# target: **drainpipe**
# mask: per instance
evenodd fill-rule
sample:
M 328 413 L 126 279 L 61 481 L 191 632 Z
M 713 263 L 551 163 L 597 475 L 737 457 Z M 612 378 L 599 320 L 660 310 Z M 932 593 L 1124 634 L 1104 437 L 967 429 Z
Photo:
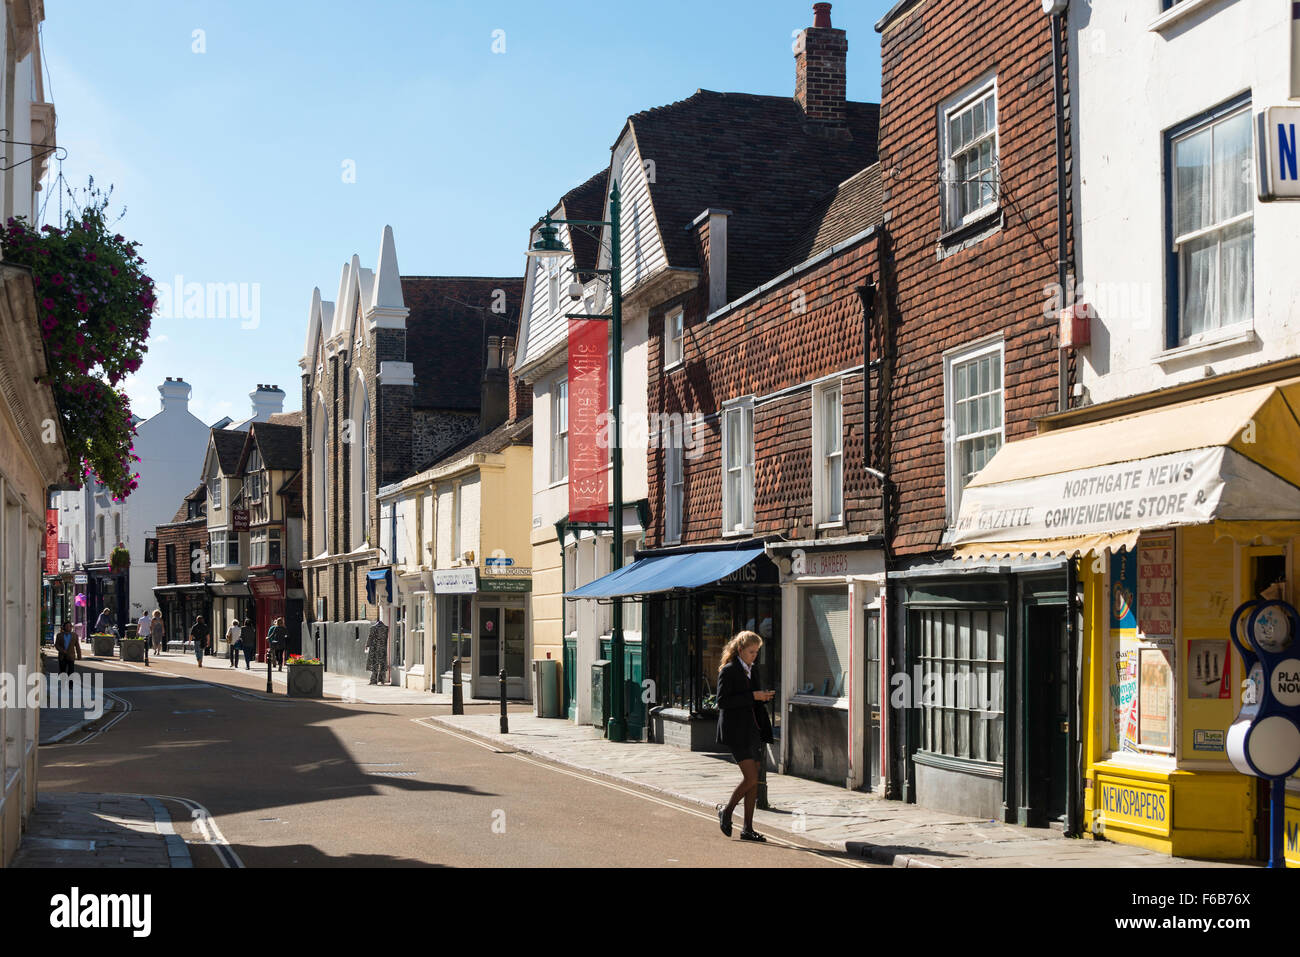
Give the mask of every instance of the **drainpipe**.
M 1057 189 L 1057 281 L 1063 308 L 1069 305 L 1063 300 L 1067 289 L 1068 269 L 1067 206 L 1067 179 L 1065 170 L 1064 97 L 1063 59 L 1063 27 L 1069 0 L 1046 0 L 1044 7 L 1051 15 L 1051 21 Z M 1069 350 L 1058 347 L 1058 411 L 1067 411 L 1070 405 Z

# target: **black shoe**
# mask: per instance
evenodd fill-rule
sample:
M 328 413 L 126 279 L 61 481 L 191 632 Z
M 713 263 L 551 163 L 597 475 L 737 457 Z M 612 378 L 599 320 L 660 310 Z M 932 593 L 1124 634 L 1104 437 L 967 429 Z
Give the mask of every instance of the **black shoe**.
M 718 805 L 717 810 L 720 827 L 725 836 L 730 837 L 733 831 L 731 815 L 728 813 L 723 805 Z
M 740 839 L 744 841 L 762 842 L 766 842 L 766 838 L 762 835 L 750 829 L 743 829 L 740 835 Z

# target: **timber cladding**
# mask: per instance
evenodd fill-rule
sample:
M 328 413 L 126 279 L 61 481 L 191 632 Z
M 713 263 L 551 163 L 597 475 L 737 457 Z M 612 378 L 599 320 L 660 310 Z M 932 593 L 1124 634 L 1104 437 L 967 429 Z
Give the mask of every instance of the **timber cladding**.
M 1057 280 L 1057 208 L 1054 105 L 1050 22 L 1038 4 L 1012 0 L 974 0 L 966 3 L 923 3 L 902 9 L 883 27 L 880 152 L 893 261 L 890 312 L 895 353 L 889 399 L 893 410 L 887 471 L 897 486 L 893 546 L 896 555 L 936 550 L 946 526 L 944 352 L 1000 333 L 1004 340 L 1005 442 L 1035 435 L 1034 418 L 1057 410 L 1057 326 L 1047 307 Z M 946 101 L 996 75 L 998 208 L 994 216 L 956 234 L 942 235 L 940 117 Z

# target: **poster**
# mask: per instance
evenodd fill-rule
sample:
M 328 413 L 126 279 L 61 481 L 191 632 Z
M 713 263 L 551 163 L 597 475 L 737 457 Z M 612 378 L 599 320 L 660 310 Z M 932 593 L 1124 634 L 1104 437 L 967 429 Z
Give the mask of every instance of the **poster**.
M 1171 749 L 1170 722 L 1170 705 L 1172 686 L 1172 673 L 1167 652 L 1163 649 L 1143 648 L 1140 653 L 1139 674 L 1139 715 L 1138 726 L 1139 740 L 1144 747 Z
M 1192 699 L 1230 699 L 1228 644 L 1227 639 L 1198 639 L 1188 641 L 1187 670 L 1187 698 Z
M 1137 627 L 1139 632 L 1148 639 L 1172 638 L 1174 631 L 1174 537 L 1172 533 L 1145 535 L 1139 539 L 1137 549 Z
M 1135 553 L 1123 551 L 1110 556 L 1108 608 L 1111 646 L 1114 650 L 1114 659 L 1109 679 L 1112 708 L 1110 750 L 1135 750 L 1138 736 L 1137 717 L 1138 682 L 1136 589 L 1137 585 L 1137 565 Z

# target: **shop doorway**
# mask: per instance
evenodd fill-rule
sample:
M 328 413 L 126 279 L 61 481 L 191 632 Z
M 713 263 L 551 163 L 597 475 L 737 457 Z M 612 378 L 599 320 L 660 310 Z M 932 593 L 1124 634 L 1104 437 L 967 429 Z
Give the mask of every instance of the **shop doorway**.
M 1026 772 L 1029 788 L 1028 824 L 1041 826 L 1067 823 L 1069 770 L 1070 694 L 1069 688 L 1070 660 L 1066 607 L 1062 605 L 1043 605 L 1026 608 L 1027 674 Z
M 1244 549 L 1242 572 L 1245 578 L 1241 587 L 1245 599 L 1276 599 L 1292 601 L 1288 570 L 1288 550 L 1286 546 L 1254 546 Z M 1270 857 L 1271 811 L 1270 799 L 1271 781 L 1255 778 L 1254 783 L 1254 815 L 1255 859 L 1265 863 Z
M 866 673 L 865 690 L 867 719 L 866 728 L 866 764 L 867 774 L 861 784 L 862 789 L 872 791 L 882 790 L 881 762 L 882 758 L 880 677 L 880 610 L 869 609 L 866 614 Z
M 524 678 L 526 631 L 526 615 L 524 607 L 508 607 L 492 605 L 480 605 L 477 616 L 475 666 L 475 697 L 494 698 L 499 695 L 499 672 L 503 667 L 507 674 L 507 698 L 518 699 L 525 698 Z

